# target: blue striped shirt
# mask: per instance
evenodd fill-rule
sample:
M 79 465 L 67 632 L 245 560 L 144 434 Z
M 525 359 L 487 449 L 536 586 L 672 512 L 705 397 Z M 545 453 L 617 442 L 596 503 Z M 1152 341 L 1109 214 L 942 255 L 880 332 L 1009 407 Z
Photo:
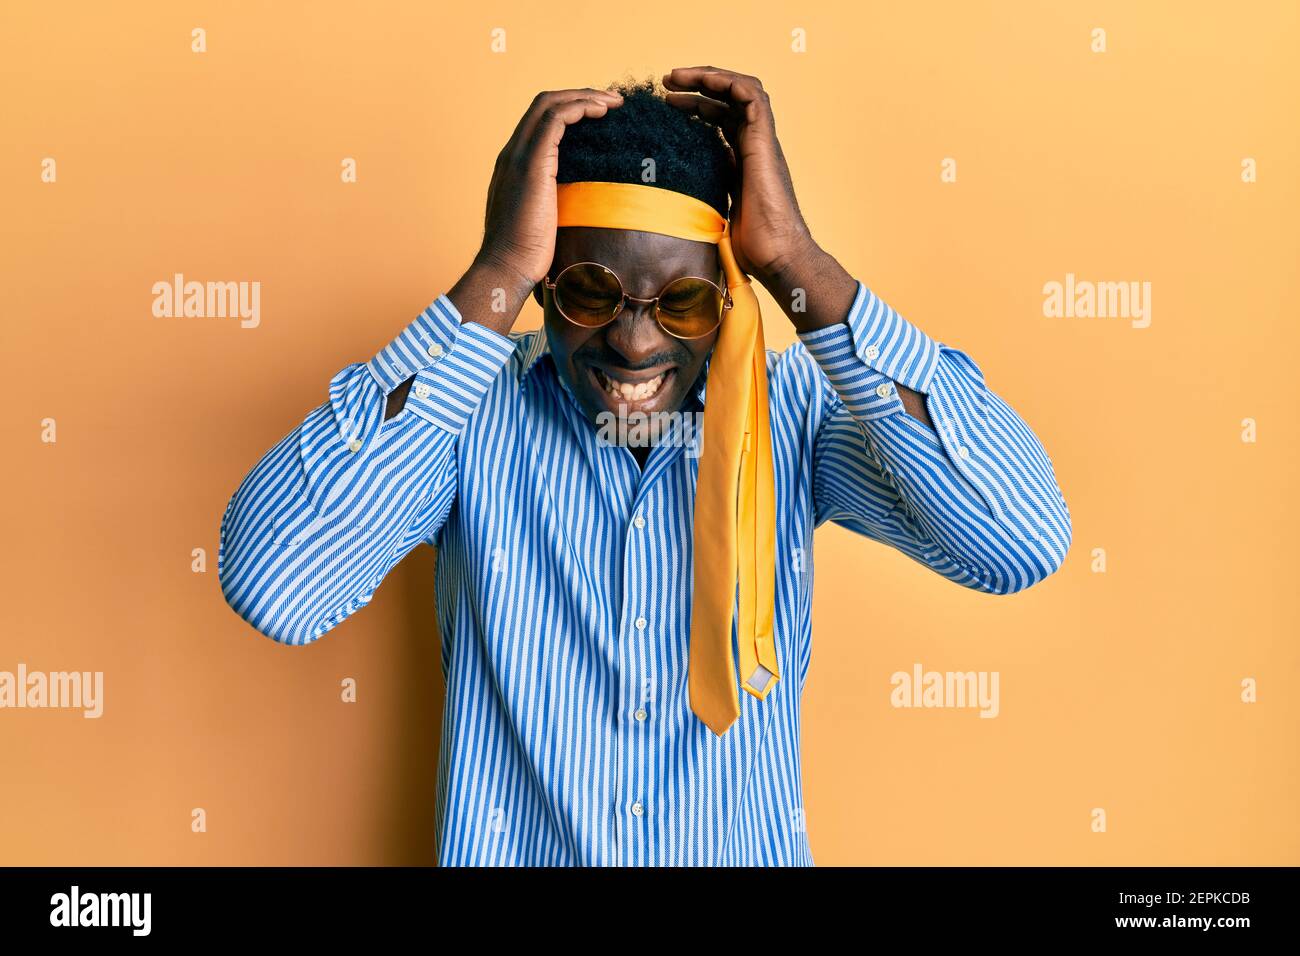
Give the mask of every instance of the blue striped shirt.
M 687 693 L 694 492 L 699 458 L 677 441 L 655 446 L 642 471 L 628 449 L 601 440 L 556 372 L 543 331 L 504 336 L 462 317 L 443 294 L 369 363 L 348 365 L 331 380 L 328 399 L 266 454 L 235 491 L 222 520 L 218 575 L 228 604 L 259 632 L 288 645 L 312 643 L 368 603 L 387 572 L 421 542 L 439 549 L 434 585 L 447 691 L 435 806 L 438 860 L 445 865 L 811 865 L 800 771 L 800 695 L 811 661 L 812 531 L 827 520 L 894 547 L 962 586 L 996 594 L 1013 593 L 1049 576 L 1064 559 L 1071 535 L 1069 514 L 1045 451 L 1025 422 L 985 385 L 980 368 L 966 354 L 931 340 L 861 284 L 846 321 L 811 333 L 767 360 L 777 516 L 776 645 L 782 678 L 764 701 L 739 693 L 741 716 L 719 739 L 690 711 Z M 925 395 L 934 430 L 905 412 L 895 382 Z M 413 376 L 403 410 L 384 421 L 386 395 Z

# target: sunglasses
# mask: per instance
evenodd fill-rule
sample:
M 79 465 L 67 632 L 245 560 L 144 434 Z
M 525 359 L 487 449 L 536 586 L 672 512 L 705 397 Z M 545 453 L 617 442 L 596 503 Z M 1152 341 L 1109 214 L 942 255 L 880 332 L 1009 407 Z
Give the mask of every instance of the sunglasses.
M 544 288 L 550 291 L 560 314 L 571 323 L 589 329 L 599 328 L 614 321 L 628 302 L 654 303 L 656 323 L 670 336 L 688 340 L 703 337 L 717 329 L 733 303 L 729 290 L 708 279 L 692 276 L 677 278 L 667 284 L 656 297 L 645 299 L 627 295 L 617 275 L 607 267 L 593 262 L 578 262 L 563 269 L 552 283 L 548 276 L 543 279 Z

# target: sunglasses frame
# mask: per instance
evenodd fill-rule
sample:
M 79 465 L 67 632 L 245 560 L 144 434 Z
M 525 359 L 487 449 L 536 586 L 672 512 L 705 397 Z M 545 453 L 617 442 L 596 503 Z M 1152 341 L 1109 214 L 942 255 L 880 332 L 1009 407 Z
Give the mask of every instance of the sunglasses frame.
M 679 340 L 689 341 L 705 337 L 718 329 L 734 304 L 730 291 L 724 281 L 723 285 L 701 276 L 688 275 L 675 278 L 665 285 L 655 297 L 646 299 L 632 296 L 626 293 L 624 285 L 617 273 L 603 264 L 592 261 L 583 261 L 570 264 L 560 271 L 553 282 L 548 276 L 543 276 L 543 287 L 550 292 L 557 310 L 564 319 L 577 326 L 586 329 L 602 328 L 611 323 L 621 314 L 627 302 L 654 303 L 654 321 L 667 334 Z M 586 265 L 594 266 L 603 270 L 615 278 L 622 296 L 609 319 L 596 325 L 579 322 L 568 316 L 560 305 L 555 291 L 564 274 L 573 268 Z M 668 329 L 660 320 L 659 300 L 670 286 L 683 279 L 695 279 L 706 282 L 721 294 L 723 302 L 722 309 L 716 324 L 706 331 L 694 336 L 682 336 Z

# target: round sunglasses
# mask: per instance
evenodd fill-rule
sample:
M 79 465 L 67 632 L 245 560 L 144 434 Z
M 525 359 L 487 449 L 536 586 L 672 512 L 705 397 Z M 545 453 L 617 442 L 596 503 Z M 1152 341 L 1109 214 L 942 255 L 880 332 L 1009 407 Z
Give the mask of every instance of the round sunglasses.
M 544 276 L 543 287 L 551 292 L 558 311 L 569 322 L 588 329 L 598 328 L 614 321 L 628 302 L 653 303 L 656 323 L 669 335 L 679 339 L 696 339 L 707 335 L 717 329 L 733 303 L 729 290 L 706 278 L 695 276 L 680 277 L 669 282 L 657 296 L 648 299 L 631 296 L 626 293 L 619 277 L 609 267 L 593 262 L 578 262 L 570 265 L 561 271 L 553 282 Z

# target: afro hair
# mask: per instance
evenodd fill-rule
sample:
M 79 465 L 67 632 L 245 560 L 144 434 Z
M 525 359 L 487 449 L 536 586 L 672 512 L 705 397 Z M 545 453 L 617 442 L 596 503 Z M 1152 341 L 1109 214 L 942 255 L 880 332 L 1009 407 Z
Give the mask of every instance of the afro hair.
M 599 118 L 585 118 L 566 130 L 560 143 L 557 179 L 559 183 L 588 181 L 649 184 L 689 195 L 710 205 L 725 218 L 728 213 L 728 195 L 732 174 L 729 148 L 718 127 L 668 104 L 663 87 L 652 77 L 641 81 L 627 80 L 607 88 L 623 95 L 623 103 Z M 649 183 L 643 178 L 647 159 L 653 160 L 654 178 Z

